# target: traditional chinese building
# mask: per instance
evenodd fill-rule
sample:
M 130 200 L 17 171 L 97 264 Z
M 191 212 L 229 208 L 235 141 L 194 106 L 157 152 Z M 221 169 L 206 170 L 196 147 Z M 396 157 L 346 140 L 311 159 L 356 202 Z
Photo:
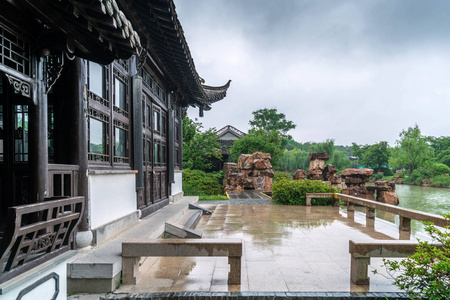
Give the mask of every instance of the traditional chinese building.
M 40 284 L 52 278 L 65 281 L 65 257 L 70 249 L 97 244 L 131 224 L 164 206 L 173 199 L 182 196 L 181 156 L 182 152 L 182 110 L 188 106 L 197 106 L 201 112 L 211 109 L 211 104 L 224 98 L 230 82 L 221 87 L 205 86 L 202 78 L 198 75 L 172 0 L 39 0 L 8 0 L 0 2 L 0 265 L 0 295 L 14 299 L 21 293 L 33 292 L 30 283 Z M 51 259 L 53 266 L 45 272 L 12 284 L 20 276 L 42 266 Z M 56 299 L 65 298 L 64 286 L 60 294 Z
M 213 169 L 210 171 L 218 171 L 223 170 L 225 162 L 231 162 L 230 154 L 229 150 L 233 145 L 235 141 L 242 137 L 246 135 L 245 133 L 234 127 L 230 125 L 228 125 L 216 131 L 218 137 L 218 141 L 221 145 L 221 149 L 222 159 L 217 159 L 213 158 L 212 161 Z

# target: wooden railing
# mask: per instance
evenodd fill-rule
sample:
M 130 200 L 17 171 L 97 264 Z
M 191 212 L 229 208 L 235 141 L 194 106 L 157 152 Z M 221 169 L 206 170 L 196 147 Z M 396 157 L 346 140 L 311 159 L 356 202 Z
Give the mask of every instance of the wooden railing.
M 0 284 L 51 259 L 69 250 L 73 231 L 80 219 L 83 211 L 84 203 L 84 197 L 74 197 L 45 201 L 40 203 L 11 207 L 9 208 L 7 225 L 4 237 L 0 241 Z
M 49 194 L 49 197 L 62 196 L 78 196 L 78 184 L 79 166 L 77 165 L 53 164 L 49 164 L 48 167 Z

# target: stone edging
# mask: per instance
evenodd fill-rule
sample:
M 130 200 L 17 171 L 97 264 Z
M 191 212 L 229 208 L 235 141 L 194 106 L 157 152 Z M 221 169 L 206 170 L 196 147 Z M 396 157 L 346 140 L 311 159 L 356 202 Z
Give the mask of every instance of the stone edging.
M 363 293 L 355 292 L 166 292 L 164 293 L 150 293 L 128 294 L 111 294 L 101 297 L 100 300 L 126 300 L 130 299 L 141 300 L 163 300 L 167 299 L 190 300 L 274 300 L 282 299 L 297 300 L 311 300 L 330 299 L 339 300 L 362 299 L 368 300 L 395 299 L 411 299 L 406 293 L 395 293 L 391 292 L 387 293 L 377 292 L 372 293 L 372 292 Z

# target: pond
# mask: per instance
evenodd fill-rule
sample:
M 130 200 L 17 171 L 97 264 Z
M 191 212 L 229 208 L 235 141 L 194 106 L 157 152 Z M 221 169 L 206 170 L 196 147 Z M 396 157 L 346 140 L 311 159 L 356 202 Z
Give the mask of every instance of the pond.
M 410 185 L 396 185 L 396 193 L 398 194 L 400 201 L 399 207 L 407 208 L 434 214 L 442 216 L 445 213 L 450 213 L 450 189 L 446 188 L 441 188 L 425 187 Z M 398 224 L 398 216 L 380 211 L 377 211 L 376 216 Z M 414 232 L 419 231 L 424 232 L 422 223 L 416 221 L 412 221 L 412 231 Z

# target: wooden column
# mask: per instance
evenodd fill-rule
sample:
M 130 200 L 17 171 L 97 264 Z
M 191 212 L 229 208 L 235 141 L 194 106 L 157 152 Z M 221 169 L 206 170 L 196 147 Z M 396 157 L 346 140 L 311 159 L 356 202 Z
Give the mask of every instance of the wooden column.
M 175 183 L 174 175 L 175 161 L 175 138 L 174 109 L 177 109 L 175 102 L 175 96 L 173 92 L 169 92 L 168 95 L 169 110 L 168 111 L 168 120 L 169 124 L 168 131 L 168 183 Z
M 30 176 L 31 192 L 30 199 L 31 203 L 44 201 L 44 198 L 48 197 L 48 150 L 47 111 L 47 95 L 45 94 L 46 86 L 43 76 L 44 72 L 44 58 L 40 57 L 37 62 L 36 75 L 37 79 L 36 89 L 33 94 L 33 103 L 30 107 L 30 120 L 29 129 L 30 135 L 29 139 L 30 167 Z
M 143 199 L 144 195 L 144 179 L 143 160 L 144 162 L 143 144 L 142 113 L 143 109 L 142 104 L 142 78 L 138 75 L 134 75 L 132 78 L 132 93 L 133 115 L 133 160 L 133 169 L 138 171 L 136 175 L 136 188 L 138 199 L 137 204 L 137 208 L 140 208 L 141 206 L 145 206 Z
M 87 114 L 87 106 L 88 104 L 85 92 L 86 84 L 86 63 L 80 58 L 76 58 L 71 63 L 69 84 L 67 96 L 71 98 L 72 112 L 74 115 L 74 133 L 73 140 L 74 150 L 73 163 L 79 165 L 79 171 L 78 194 L 85 197 L 85 202 L 83 214 L 78 230 L 82 232 L 90 230 L 89 206 L 88 181 L 88 177 L 87 173 L 88 169 L 88 149 Z

